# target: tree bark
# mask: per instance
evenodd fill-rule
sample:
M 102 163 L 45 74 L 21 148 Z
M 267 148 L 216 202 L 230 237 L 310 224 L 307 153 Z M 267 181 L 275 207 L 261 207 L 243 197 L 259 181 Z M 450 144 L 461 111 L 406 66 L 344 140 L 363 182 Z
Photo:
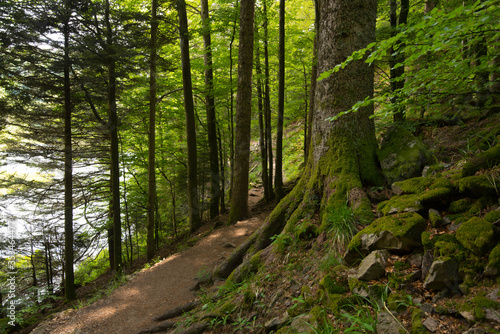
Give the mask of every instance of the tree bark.
M 64 104 L 65 113 L 64 120 L 65 125 L 64 136 L 64 153 L 65 159 L 64 178 L 65 196 L 64 212 L 65 222 L 65 264 L 66 262 L 65 296 L 65 300 L 72 300 L 76 298 L 76 294 L 74 282 L 74 270 L 73 266 L 74 258 L 73 241 L 74 237 L 73 228 L 73 183 L 72 162 L 73 158 L 72 151 L 72 117 L 71 94 L 70 69 L 69 44 L 69 31 L 70 9 L 68 4 L 65 11 L 67 11 L 64 26 Z
M 211 179 L 210 180 L 211 187 L 210 206 L 210 218 L 214 218 L 219 215 L 219 205 L 221 193 L 220 188 L 220 178 L 218 160 L 216 121 L 214 90 L 214 83 L 212 58 L 211 33 L 211 26 L 210 22 L 208 0 L 201 0 L 201 16 L 203 27 L 203 36 L 205 52 L 204 54 L 205 76 L 205 100 L 207 120 L 207 129 L 209 150 L 210 170 Z
M 155 239 L 154 235 L 155 225 L 156 191 L 155 146 L 156 136 L 155 137 L 156 114 L 156 70 L 157 48 L 157 28 L 158 30 L 157 14 L 158 0 L 151 0 L 151 24 L 150 69 L 150 79 L 149 114 L 149 141 L 148 164 L 148 212 L 147 217 L 148 221 L 147 228 L 147 259 L 150 260 L 153 258 L 155 250 Z
M 189 208 L 188 219 L 190 226 L 192 232 L 196 231 L 201 225 L 201 220 L 198 195 L 197 168 L 196 128 L 194 107 L 191 76 L 191 70 L 189 52 L 189 47 L 188 26 L 186 10 L 186 4 L 184 0 L 177 0 L 177 7 L 179 18 L 179 26 L 181 57 L 184 94 L 184 99 L 186 123 L 188 162 L 188 202 Z
M 250 138 L 252 91 L 253 48 L 254 40 L 254 0 L 242 0 L 240 6 L 240 22 L 239 45 L 238 68 L 238 84 L 236 104 L 235 129 L 235 162 L 233 186 L 231 193 L 231 207 L 228 219 L 228 223 L 233 224 L 249 215 L 248 206 L 248 199 Z
M 283 184 L 283 130 L 284 104 L 285 82 L 285 0 L 280 0 L 279 13 L 279 49 L 278 53 L 279 61 L 279 70 L 278 79 L 279 83 L 278 92 L 278 110 L 277 125 L 276 148 L 276 157 L 275 182 L 275 190 L 276 196 L 279 200 L 284 197 Z
M 271 115 L 270 92 L 270 73 L 269 58 L 268 43 L 269 45 L 268 27 L 267 0 L 263 0 L 263 9 L 264 21 L 263 25 L 264 31 L 264 86 L 264 107 L 265 131 L 267 146 L 268 154 L 267 154 L 269 166 L 268 171 L 268 179 L 269 185 L 268 185 L 270 200 L 274 199 L 273 182 L 273 177 L 274 163 L 272 147 L 273 147 L 272 137 L 271 122 Z
M 121 236 L 121 221 L 119 169 L 119 150 L 118 127 L 118 121 L 116 101 L 116 56 L 113 43 L 113 33 L 110 18 L 110 5 L 109 0 L 106 0 L 105 17 L 107 32 L 106 40 L 107 44 L 108 89 L 108 113 L 109 119 L 108 123 L 111 140 L 111 176 L 112 198 L 113 237 L 114 259 L 114 270 L 117 276 L 122 273 L 122 259 Z

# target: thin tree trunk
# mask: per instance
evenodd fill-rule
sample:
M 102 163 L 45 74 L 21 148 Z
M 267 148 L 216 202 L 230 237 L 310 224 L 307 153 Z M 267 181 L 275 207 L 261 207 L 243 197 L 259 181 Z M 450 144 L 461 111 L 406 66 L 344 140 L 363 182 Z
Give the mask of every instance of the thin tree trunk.
M 307 149 L 308 125 L 308 98 L 309 93 L 308 88 L 307 73 L 306 68 L 304 63 L 303 63 L 304 85 L 304 150 L 304 162 L 308 161 L 307 160 Z
M 116 56 L 113 43 L 113 34 L 110 19 L 110 5 L 109 0 L 106 0 L 105 18 L 107 29 L 107 47 L 108 57 L 107 61 L 108 71 L 108 101 L 109 123 L 111 142 L 111 167 L 112 189 L 113 232 L 114 264 L 114 270 L 117 276 L 122 273 L 122 260 L 121 237 L 121 215 L 120 208 L 119 155 L 118 122 L 116 99 L 116 62 L 115 58 Z
M 147 217 L 148 221 L 147 230 L 147 259 L 150 260 L 153 258 L 155 250 L 155 238 L 154 234 L 155 222 L 156 192 L 156 183 L 155 156 L 156 138 L 155 134 L 156 118 L 156 69 L 157 47 L 157 30 L 158 26 L 157 17 L 158 0 L 151 0 L 151 36 L 150 59 L 150 75 L 149 116 L 149 143 L 148 166 L 148 213 Z
M 260 61 L 260 47 L 259 49 L 260 40 L 258 28 L 256 24 L 255 28 L 256 40 L 256 53 L 255 51 L 256 59 L 255 64 L 256 68 L 257 80 L 258 109 L 259 125 L 259 144 L 261 156 L 261 175 L 264 192 L 264 198 L 267 203 L 270 199 L 269 190 L 268 172 L 267 153 L 267 144 L 265 136 L 265 127 L 263 114 L 264 110 L 263 102 L 262 79 L 262 73 Z
M 236 20 L 237 16 L 235 11 L 235 14 L 231 38 L 229 46 L 229 58 L 230 64 L 229 68 L 230 90 L 230 111 L 228 128 L 229 132 L 230 142 L 230 183 L 229 194 L 231 198 L 231 191 L 232 193 L 234 174 L 234 100 L 233 77 L 233 56 L 232 54 L 236 31 L 236 27 L 237 23 Z
M 201 0 L 201 16 L 203 27 L 203 36 L 205 52 L 204 54 L 205 76 L 205 99 L 207 119 L 207 130 L 208 138 L 211 181 L 210 212 L 210 218 L 214 218 L 219 215 L 220 189 L 220 178 L 218 160 L 217 135 L 216 126 L 216 118 L 214 92 L 214 85 L 211 42 L 211 28 L 209 14 L 208 0 Z
M 233 224 L 249 215 L 248 206 L 248 196 L 250 144 L 252 90 L 253 48 L 254 40 L 254 0 L 242 0 L 240 6 L 240 22 L 239 45 L 238 68 L 238 85 L 236 105 L 235 130 L 235 164 L 233 186 L 231 200 L 231 207 L 228 219 L 228 223 Z
M 317 68 L 317 49 L 318 41 L 320 16 L 319 5 L 319 0 L 314 0 L 315 8 L 315 35 L 313 47 L 313 57 L 311 73 L 311 86 L 309 94 L 309 112 L 307 125 L 308 127 L 305 148 L 306 163 L 309 156 L 311 141 L 313 119 L 315 110 L 315 89 L 316 91 L 318 73 Z
M 279 81 L 278 96 L 278 112 L 277 125 L 276 148 L 276 158 L 275 181 L 275 190 L 276 196 L 279 200 L 284 197 L 283 184 L 283 138 L 284 104 L 285 80 L 285 0 L 280 0 L 279 13 L 279 49 L 278 53 L 279 61 L 279 72 L 278 77 Z
M 188 163 L 188 204 L 189 206 L 188 219 L 192 233 L 197 230 L 201 225 L 201 221 L 198 196 L 197 167 L 196 128 L 191 77 L 191 71 L 189 53 L 188 27 L 186 9 L 186 5 L 184 0 L 177 0 L 177 7 L 179 18 L 179 27 L 181 55 L 183 81 L 187 139 Z
M 73 245 L 73 186 L 72 163 L 72 116 L 71 97 L 70 74 L 69 41 L 69 26 L 70 12 L 69 5 L 67 5 L 67 16 L 64 25 L 64 98 L 65 121 L 64 140 L 65 143 L 64 148 L 65 164 L 64 172 L 65 202 L 64 207 L 65 225 L 65 261 L 66 265 L 65 296 L 65 300 L 72 300 L 76 298 L 76 293 L 74 283 L 74 273 L 73 264 L 74 260 Z
M 269 184 L 268 187 L 270 200 L 274 199 L 273 182 L 273 177 L 274 163 L 272 147 L 273 147 L 272 137 L 271 122 L 270 88 L 270 68 L 269 64 L 268 37 L 268 25 L 267 4 L 267 0 L 263 0 L 263 9 L 264 21 L 263 25 L 264 31 L 264 74 L 265 78 L 264 83 L 265 87 L 264 92 L 264 111 L 266 139 L 268 154 L 267 153 L 269 166 L 268 171 L 268 180 Z

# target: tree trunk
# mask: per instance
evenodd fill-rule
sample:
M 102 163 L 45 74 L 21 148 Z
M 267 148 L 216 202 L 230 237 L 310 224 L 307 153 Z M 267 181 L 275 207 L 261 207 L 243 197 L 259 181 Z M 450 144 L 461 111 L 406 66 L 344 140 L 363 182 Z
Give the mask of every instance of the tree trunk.
M 279 13 L 279 49 L 278 53 L 279 61 L 279 70 L 278 79 L 279 83 L 278 92 L 278 111 L 277 126 L 276 149 L 276 158 L 275 181 L 275 190 L 276 196 L 279 200 L 284 197 L 283 184 L 283 128 L 284 106 L 285 78 L 285 0 L 280 0 Z
M 252 100 L 252 82 L 254 31 L 253 27 L 254 21 L 254 0 L 242 0 L 240 6 L 240 22 L 239 45 L 238 68 L 238 83 L 236 105 L 235 128 L 235 162 L 233 188 L 231 192 L 231 207 L 228 219 L 228 223 L 233 224 L 249 215 L 248 208 L 249 161 L 250 153 L 251 108 Z
M 307 126 L 308 126 L 305 147 L 305 161 L 306 163 L 309 155 L 311 139 L 313 118 L 315 109 L 315 103 L 314 105 L 315 97 L 315 93 L 317 82 L 318 73 L 317 68 L 317 57 L 318 31 L 320 19 L 319 0 L 314 0 L 315 8 L 315 29 L 316 31 L 314 40 L 313 51 L 313 57 L 311 73 L 311 86 L 309 94 L 309 112 Z
M 65 147 L 64 145 L 65 166 L 64 170 L 65 204 L 64 203 L 65 230 L 65 261 L 66 265 L 65 296 L 65 300 L 72 300 L 76 298 L 76 294 L 74 282 L 74 271 L 73 264 L 74 260 L 73 245 L 73 185 L 72 162 L 72 126 L 71 128 L 72 117 L 70 75 L 69 40 L 69 26 L 70 12 L 69 5 L 67 5 L 67 16 L 64 23 L 64 60 L 64 108 L 65 112 L 64 121 L 65 125 L 64 136 Z
M 150 260 L 153 258 L 155 250 L 155 239 L 154 235 L 155 223 L 156 191 L 155 146 L 156 104 L 156 70 L 157 48 L 157 28 L 158 30 L 157 14 L 158 0 L 151 0 L 151 31 L 150 64 L 150 79 L 149 114 L 149 141 L 148 164 L 148 212 L 147 217 L 148 221 L 147 228 L 147 259 Z
M 404 107 L 399 105 L 400 99 L 397 95 L 400 90 L 404 88 L 404 80 L 402 77 L 404 74 L 405 68 L 403 64 L 405 57 L 401 50 L 405 45 L 402 43 L 396 43 L 395 48 L 391 48 L 390 53 L 391 54 L 389 62 L 390 68 L 391 92 L 394 94 L 391 98 L 391 103 L 395 104 L 396 108 L 394 112 L 394 122 L 403 122 L 405 118 L 404 113 Z M 409 0 L 401 0 L 399 18 L 397 14 L 397 0 L 390 0 L 390 13 L 391 35 L 394 36 L 398 33 L 397 28 L 401 25 L 406 25 L 409 11 Z M 400 63 L 399 67 L 395 66 Z
M 182 70 L 184 94 L 184 99 L 186 122 L 188 160 L 188 203 L 189 207 L 188 218 L 191 232 L 196 231 L 201 225 L 201 220 L 198 195 L 197 168 L 196 128 L 192 87 L 189 48 L 188 25 L 186 10 L 186 4 L 184 0 L 177 0 L 177 7 L 179 18 L 179 27 L 181 55 Z
M 205 100 L 207 119 L 207 130 L 209 150 L 210 170 L 211 193 L 210 200 L 210 218 L 214 218 L 219 215 L 220 189 L 220 178 L 218 160 L 217 135 L 216 126 L 216 118 L 214 92 L 212 55 L 211 36 L 211 26 L 210 22 L 208 0 L 201 0 L 201 16 L 203 27 L 203 36 L 205 52 L 204 54 L 205 76 Z
M 270 70 L 269 66 L 268 35 L 268 25 L 267 4 L 267 0 L 263 0 L 263 9 L 264 21 L 263 25 L 264 29 L 264 76 L 265 76 L 264 83 L 264 107 L 265 129 L 266 140 L 267 144 L 269 168 L 268 169 L 268 180 L 269 198 L 271 201 L 274 197 L 273 184 L 273 177 L 274 163 L 272 147 L 273 147 L 272 137 L 271 122 L 270 88 Z
M 313 122 L 310 153 L 304 173 L 296 186 L 276 207 L 261 227 L 213 272 L 213 276 L 226 276 L 243 261 L 244 257 L 248 259 L 271 243 L 271 237 L 281 232 L 285 228 L 284 233 L 293 231 L 296 223 L 308 215 L 318 210 L 323 224 L 328 223 L 325 213 L 331 211 L 348 203 L 360 220 L 373 218 L 370 201 L 363 190 L 363 186 L 383 183 L 376 152 L 377 148 L 374 123 L 370 117 L 373 113 L 373 106 L 364 107 L 355 113 L 350 113 L 334 121 L 327 120 L 348 109 L 357 102 L 373 95 L 373 69 L 361 60 L 350 64 L 339 72 L 333 74 L 328 78 L 318 82 L 315 95 L 315 109 Z M 343 62 L 351 53 L 364 47 L 375 40 L 376 0 L 320 0 L 321 17 L 318 34 L 318 73 L 324 72 Z M 246 260 L 236 272 L 245 272 L 242 268 L 250 265 L 250 260 Z
M 261 156 L 261 173 L 262 183 L 264 191 L 264 198 L 267 203 L 270 199 L 269 188 L 267 161 L 267 142 L 265 136 L 264 111 L 263 95 L 262 86 L 262 73 L 260 61 L 260 51 L 259 44 L 260 40 L 258 32 L 258 28 L 256 25 L 255 29 L 256 39 L 256 59 L 255 63 L 257 78 L 258 111 L 259 123 L 259 144 Z
M 107 32 L 107 47 L 108 57 L 107 61 L 108 73 L 108 108 L 109 120 L 108 122 L 111 140 L 111 174 L 113 225 L 114 270 L 116 275 L 120 275 L 122 271 L 121 227 L 120 197 L 119 166 L 119 151 L 118 128 L 118 121 L 116 101 L 116 57 L 113 42 L 113 32 L 111 27 L 110 14 L 110 5 L 109 0 L 106 0 L 105 17 Z

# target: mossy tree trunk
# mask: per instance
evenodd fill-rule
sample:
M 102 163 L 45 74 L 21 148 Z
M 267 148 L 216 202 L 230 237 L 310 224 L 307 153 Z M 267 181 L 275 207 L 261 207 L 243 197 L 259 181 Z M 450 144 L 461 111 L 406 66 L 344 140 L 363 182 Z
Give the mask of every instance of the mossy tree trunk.
M 383 182 L 376 153 L 377 147 L 373 120 L 369 118 L 373 113 L 373 106 L 365 107 L 354 113 L 350 113 L 334 121 L 327 120 L 352 107 L 354 103 L 373 95 L 373 68 L 361 61 L 349 65 L 344 69 L 317 83 L 315 94 L 315 107 L 313 120 L 310 152 L 304 173 L 296 186 L 278 205 L 258 231 L 243 244 L 220 266 L 214 272 L 214 277 L 225 277 L 245 259 L 243 266 L 249 263 L 250 257 L 271 243 L 271 237 L 282 232 L 283 228 L 287 231 L 292 229 L 299 220 L 319 210 L 321 218 L 327 212 L 348 203 L 356 215 L 362 218 L 368 218 L 372 215 L 370 202 L 363 190 L 364 186 Z M 354 51 L 364 47 L 375 40 L 376 0 L 363 1 L 341 0 L 321 0 L 319 3 L 321 16 L 318 34 L 318 54 L 317 60 L 318 74 L 331 69 L 343 61 Z

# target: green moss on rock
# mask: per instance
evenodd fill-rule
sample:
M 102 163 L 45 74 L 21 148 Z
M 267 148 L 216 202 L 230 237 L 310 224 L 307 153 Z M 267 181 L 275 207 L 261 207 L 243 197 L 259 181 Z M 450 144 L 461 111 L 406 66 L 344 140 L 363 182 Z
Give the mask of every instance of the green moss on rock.
M 494 223 L 500 220 L 500 211 L 491 211 L 485 215 L 484 218 L 487 221 L 491 223 Z
M 337 278 L 329 274 L 326 274 L 321 280 L 319 284 L 320 289 L 322 289 L 329 294 L 343 294 L 349 291 L 349 287 L 345 284 L 347 282 L 342 282 Z
M 394 196 L 390 199 L 386 201 L 382 202 L 378 205 L 377 210 L 385 216 L 396 213 L 407 212 L 420 212 L 424 210 L 424 206 L 420 203 L 419 196 L 414 194 L 404 195 Z
M 456 181 L 456 186 L 457 184 L 460 193 L 469 194 L 476 197 L 480 197 L 485 195 L 489 195 L 493 196 L 497 195 L 497 190 L 495 186 L 490 181 L 486 175 L 479 175 L 475 176 L 471 176 L 462 178 Z
M 402 194 L 415 194 L 420 193 L 424 191 L 429 187 L 430 187 L 433 182 L 433 180 L 429 178 L 423 177 L 417 177 L 401 181 L 394 182 L 391 187 L 393 191 L 399 195 Z
M 458 200 L 457 200 L 450 203 L 449 210 L 450 213 L 462 213 L 466 212 L 471 208 L 474 203 L 473 199 L 467 198 L 463 198 Z
M 443 177 L 438 177 L 440 178 L 435 179 L 431 186 L 430 184 L 429 190 L 430 189 L 445 188 L 452 189 L 453 191 L 454 187 L 451 181 L 447 178 Z
M 422 319 L 424 315 L 423 311 L 419 308 L 414 308 L 413 310 L 412 308 L 411 319 L 411 333 L 414 334 L 424 334 L 428 333 L 425 327 L 422 323 Z
M 498 243 L 489 254 L 488 263 L 485 272 L 486 275 L 491 276 L 497 276 L 500 272 L 500 243 Z
M 492 224 L 485 220 L 477 217 L 473 217 L 464 223 L 460 226 L 456 233 L 456 237 L 459 242 L 466 248 L 478 255 L 484 255 L 488 250 L 492 243 L 494 239 L 494 229 Z

